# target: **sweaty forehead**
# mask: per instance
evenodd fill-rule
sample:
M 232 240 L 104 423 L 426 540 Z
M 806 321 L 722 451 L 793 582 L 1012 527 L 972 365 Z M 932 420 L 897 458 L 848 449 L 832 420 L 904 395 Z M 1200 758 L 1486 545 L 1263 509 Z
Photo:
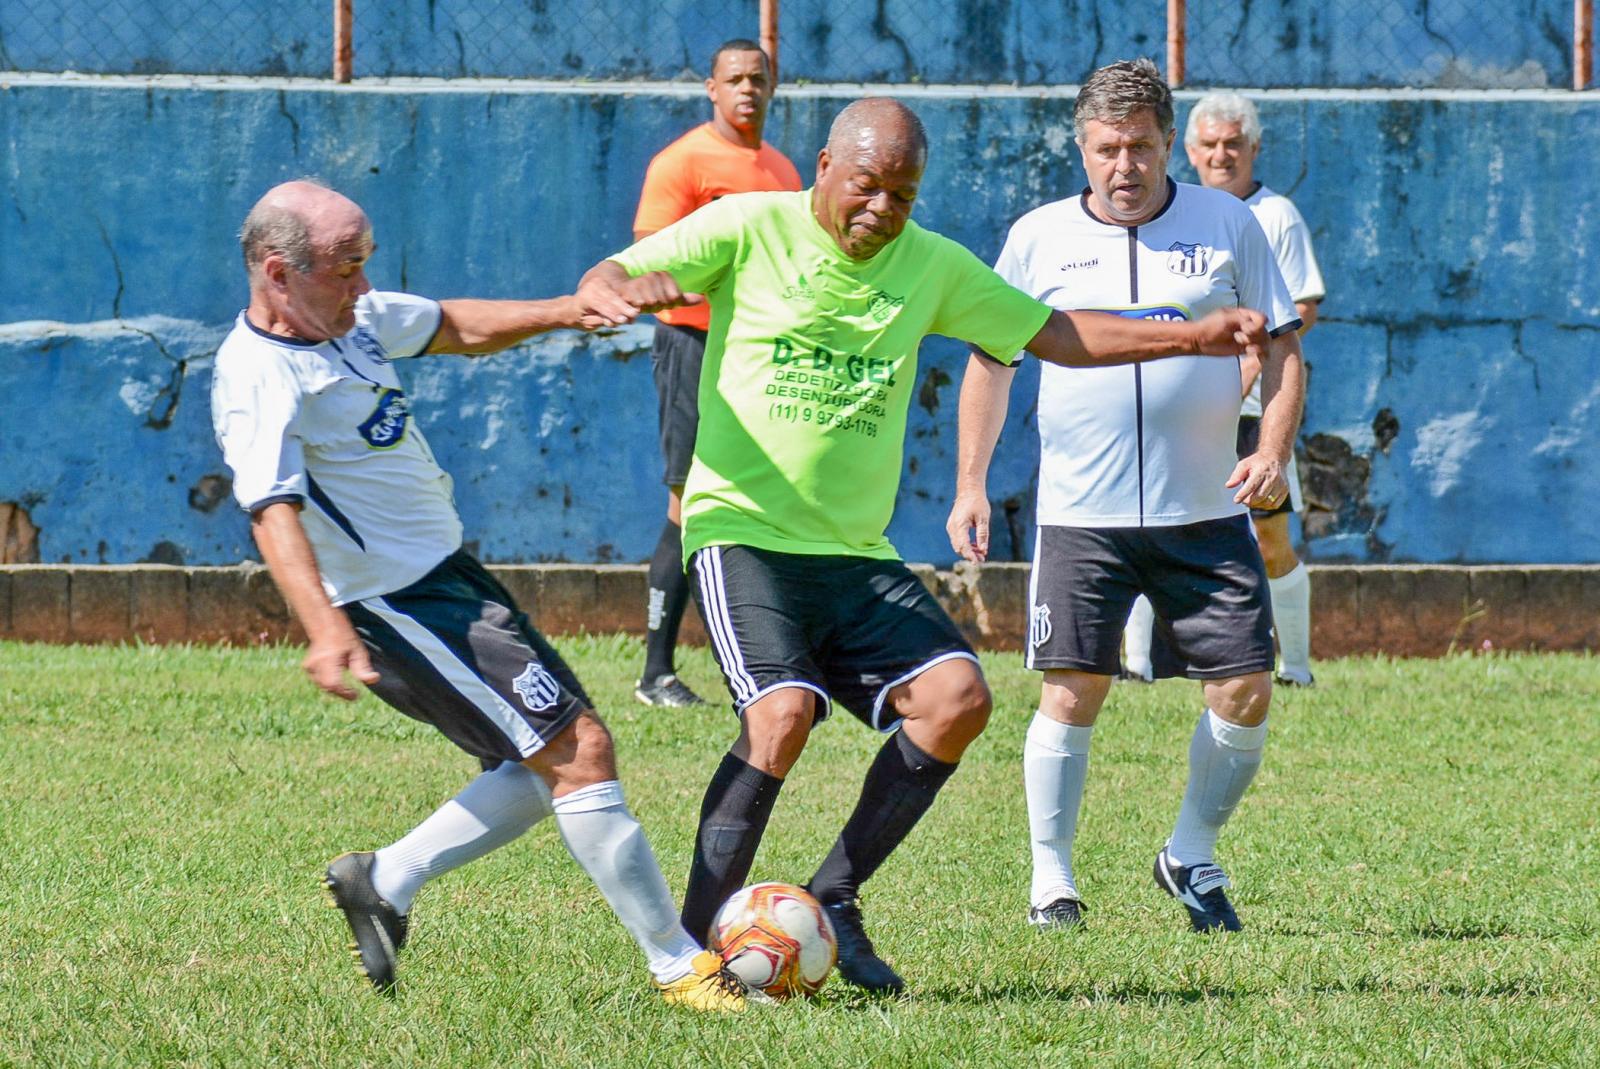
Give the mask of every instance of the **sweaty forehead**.
M 1239 139 L 1243 137 L 1242 124 L 1237 121 L 1227 121 L 1215 119 L 1202 119 L 1197 125 L 1197 134 L 1201 139 L 1224 141 Z

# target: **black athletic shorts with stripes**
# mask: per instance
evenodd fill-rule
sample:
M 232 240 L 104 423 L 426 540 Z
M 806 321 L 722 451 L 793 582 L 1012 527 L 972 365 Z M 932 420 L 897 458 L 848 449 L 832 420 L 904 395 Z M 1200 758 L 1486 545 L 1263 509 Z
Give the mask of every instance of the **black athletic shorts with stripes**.
M 1030 627 L 1026 664 L 1033 669 L 1068 669 L 1112 676 L 1118 671 L 1122 636 L 1134 601 L 1141 592 L 1149 598 L 1156 618 L 1151 660 L 1156 678 L 1219 679 L 1272 670 L 1274 661 L 1271 609 L 1264 563 L 1246 515 L 1176 526 L 1133 528 L 1039 527 L 1030 585 Z
M 381 699 L 409 717 L 433 725 L 461 749 L 485 762 L 485 768 L 500 760 L 519 761 L 536 753 L 593 705 L 566 663 L 533 627 L 503 586 L 470 554 L 458 549 L 421 579 L 400 590 L 342 606 L 368 649 L 380 680 L 369 688 Z
M 968 642 L 942 607 L 903 562 L 860 557 L 790 554 L 731 544 L 697 550 L 691 561 L 695 597 L 738 713 L 768 693 L 787 687 L 802 687 L 821 697 L 820 723 L 835 700 L 870 727 L 887 732 L 898 726 L 900 718 L 886 704 L 889 691 L 938 663 L 955 658 L 978 661 Z
M 652 345 L 652 368 L 657 393 L 660 443 L 665 465 L 663 482 L 669 486 L 682 486 L 686 481 L 693 455 L 699 420 L 698 391 L 708 333 L 699 329 L 657 323 Z

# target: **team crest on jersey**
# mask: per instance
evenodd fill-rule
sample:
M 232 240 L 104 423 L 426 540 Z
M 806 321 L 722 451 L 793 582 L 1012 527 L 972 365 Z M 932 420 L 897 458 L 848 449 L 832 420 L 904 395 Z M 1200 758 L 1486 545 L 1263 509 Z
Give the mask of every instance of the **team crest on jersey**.
M 534 712 L 542 711 L 553 707 L 559 698 L 560 687 L 549 671 L 536 661 L 530 661 L 524 671 L 511 684 L 527 709 Z
M 377 364 L 388 364 L 388 358 L 385 349 L 375 336 L 369 332 L 365 327 L 356 329 L 351 337 L 351 342 Z
M 1050 610 L 1047 604 L 1038 604 L 1033 610 L 1030 623 L 1029 642 L 1032 647 L 1037 648 L 1045 644 L 1050 638 L 1052 634 L 1052 627 L 1050 617 Z
M 894 297 L 882 291 L 875 291 L 869 301 L 868 311 L 872 319 L 879 324 L 885 323 L 897 313 L 905 304 L 905 297 Z
M 395 389 L 386 389 L 380 394 L 373 412 L 357 427 L 357 431 L 372 449 L 392 449 L 404 440 L 410 417 L 409 401 L 402 391 Z
M 1168 270 L 1177 275 L 1188 277 L 1204 275 L 1208 271 L 1211 249 L 1198 243 L 1175 242 L 1169 245 Z

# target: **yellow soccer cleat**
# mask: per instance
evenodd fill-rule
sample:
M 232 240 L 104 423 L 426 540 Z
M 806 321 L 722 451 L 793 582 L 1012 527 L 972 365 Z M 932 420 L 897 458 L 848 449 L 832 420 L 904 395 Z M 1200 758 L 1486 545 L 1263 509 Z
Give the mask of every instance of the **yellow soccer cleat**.
M 749 1004 L 747 988 L 737 975 L 727 969 L 719 956 L 709 951 L 702 951 L 692 959 L 690 972 L 677 979 L 665 982 L 655 981 L 662 998 L 668 1005 L 681 1005 L 700 1012 L 743 1012 Z

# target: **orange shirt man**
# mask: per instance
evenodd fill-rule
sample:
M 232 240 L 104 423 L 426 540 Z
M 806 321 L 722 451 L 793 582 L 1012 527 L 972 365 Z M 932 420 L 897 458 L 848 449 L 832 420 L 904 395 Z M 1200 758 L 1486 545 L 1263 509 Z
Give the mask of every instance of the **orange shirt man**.
M 769 60 L 754 41 L 736 38 L 721 45 L 714 54 L 705 90 L 713 105 L 712 118 L 663 149 L 649 164 L 633 228 L 636 239 L 661 230 L 725 194 L 802 189 L 800 177 L 792 162 L 761 138 L 774 87 Z M 671 707 L 701 704 L 701 699 L 675 676 L 673 649 L 690 592 L 681 557 L 681 497 L 691 461 L 698 422 L 698 388 L 710 309 L 703 304 L 660 312 L 651 354 L 660 414 L 660 433 L 669 497 L 667 517 L 649 569 L 647 660 L 634 694 L 645 705 Z

